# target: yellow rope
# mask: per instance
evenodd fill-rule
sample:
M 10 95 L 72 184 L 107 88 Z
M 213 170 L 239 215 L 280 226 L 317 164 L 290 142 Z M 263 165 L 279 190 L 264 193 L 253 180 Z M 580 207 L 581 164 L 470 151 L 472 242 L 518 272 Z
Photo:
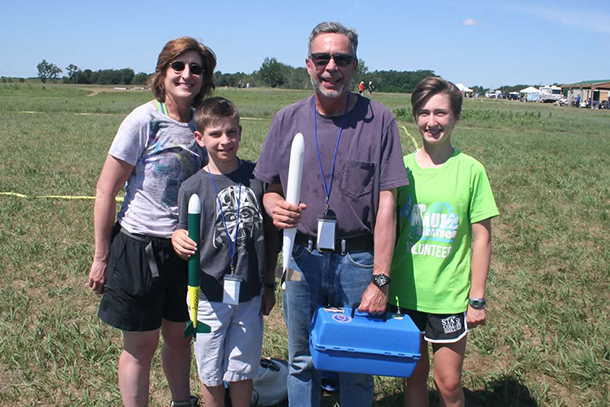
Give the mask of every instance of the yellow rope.
M 416 139 L 410 134 L 405 126 L 402 126 L 402 128 L 411 139 L 413 143 L 416 150 L 420 149 L 419 148 Z
M 95 200 L 95 197 L 89 196 L 72 196 L 52 195 L 48 195 L 30 196 L 13 192 L 0 192 L 0 195 L 9 196 L 13 196 L 21 198 L 55 199 L 76 200 Z M 115 201 L 123 202 L 124 198 L 122 197 L 117 197 Z

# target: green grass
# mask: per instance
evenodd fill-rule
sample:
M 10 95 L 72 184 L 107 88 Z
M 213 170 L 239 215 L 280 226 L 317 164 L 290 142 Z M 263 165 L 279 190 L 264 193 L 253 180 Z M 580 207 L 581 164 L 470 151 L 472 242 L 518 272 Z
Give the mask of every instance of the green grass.
M 491 100 L 465 100 L 463 117 L 453 134 L 455 146 L 485 164 L 501 214 L 493 223 L 493 255 L 487 294 L 489 302 L 488 324 L 471 332 L 464 369 L 464 385 L 469 406 L 610 406 L 610 179 L 610 112 Z M 92 201 L 40 198 L 45 195 L 92 196 L 106 153 L 123 117 L 138 105 L 152 98 L 150 91 L 103 92 L 90 97 L 93 87 L 24 84 L 0 84 L 0 152 L 0 192 L 24 193 L 28 198 L 0 195 L 0 405 L 109 406 L 121 404 L 117 382 L 117 363 L 121 348 L 121 334 L 96 318 L 98 299 L 85 285 L 93 252 Z M 244 131 L 239 156 L 256 160 L 275 111 L 310 94 L 305 91 L 251 89 L 216 91 L 234 101 L 240 109 Z M 410 115 L 408 95 L 374 93 L 372 97 L 394 111 L 405 109 L 398 119 L 404 154 L 416 148 L 402 126 L 421 144 Z M 286 335 L 279 304 L 267 320 L 263 355 L 287 358 Z M 400 380 L 376 378 L 376 406 L 393 407 L 402 406 Z M 151 406 L 166 405 L 170 394 L 156 355 L 151 380 Z M 430 397 L 434 406 L 438 396 L 431 385 Z M 199 389 L 193 365 L 192 389 Z M 336 398 L 329 397 L 324 403 L 332 406 Z

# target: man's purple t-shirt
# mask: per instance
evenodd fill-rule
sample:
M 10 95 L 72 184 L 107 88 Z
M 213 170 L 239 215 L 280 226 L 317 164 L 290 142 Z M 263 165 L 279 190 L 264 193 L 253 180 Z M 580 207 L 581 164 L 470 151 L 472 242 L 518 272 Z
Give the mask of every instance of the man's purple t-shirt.
M 373 233 L 380 191 L 394 189 L 408 184 L 408 178 L 402 159 L 402 154 L 396 121 L 390 111 L 377 102 L 352 94 L 358 101 L 354 108 L 347 114 L 338 150 L 330 196 L 330 208 L 337 217 L 337 237 L 346 237 Z M 257 178 L 270 184 L 281 184 L 286 194 L 291 144 L 294 136 L 300 132 L 304 135 L 305 147 L 303 173 L 300 199 L 309 207 L 303 212 L 298 231 L 311 237 L 317 234 L 317 219 L 325 213 L 325 192 L 317 156 L 314 134 L 314 95 L 280 110 L 273 120 L 254 173 Z M 325 178 L 328 185 L 336 142 L 343 116 L 328 117 L 317 114 L 317 133 L 320 156 Z

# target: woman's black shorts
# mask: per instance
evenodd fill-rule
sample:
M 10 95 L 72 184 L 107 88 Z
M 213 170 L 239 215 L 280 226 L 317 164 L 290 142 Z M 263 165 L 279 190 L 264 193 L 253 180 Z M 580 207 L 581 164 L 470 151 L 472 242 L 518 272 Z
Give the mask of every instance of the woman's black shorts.
M 117 222 L 114 229 L 107 269 L 107 279 L 98 314 L 102 320 L 112 326 L 125 331 L 149 331 L 159 329 L 163 319 L 175 322 L 186 322 L 189 318 L 186 302 L 188 263 L 177 256 L 171 245 L 171 239 L 153 238 L 140 235 L 132 235 L 121 230 Z

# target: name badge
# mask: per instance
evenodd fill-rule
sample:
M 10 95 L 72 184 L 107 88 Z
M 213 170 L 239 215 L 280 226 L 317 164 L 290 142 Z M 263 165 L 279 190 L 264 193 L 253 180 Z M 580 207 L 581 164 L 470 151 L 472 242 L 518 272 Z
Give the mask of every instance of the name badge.
M 224 289 L 223 296 L 223 303 L 231 305 L 239 305 L 240 289 L 242 278 L 228 275 L 224 277 L 223 288 Z
M 318 251 L 335 251 L 335 236 L 337 221 L 335 217 L 326 216 L 318 219 L 317 238 L 316 246 Z

